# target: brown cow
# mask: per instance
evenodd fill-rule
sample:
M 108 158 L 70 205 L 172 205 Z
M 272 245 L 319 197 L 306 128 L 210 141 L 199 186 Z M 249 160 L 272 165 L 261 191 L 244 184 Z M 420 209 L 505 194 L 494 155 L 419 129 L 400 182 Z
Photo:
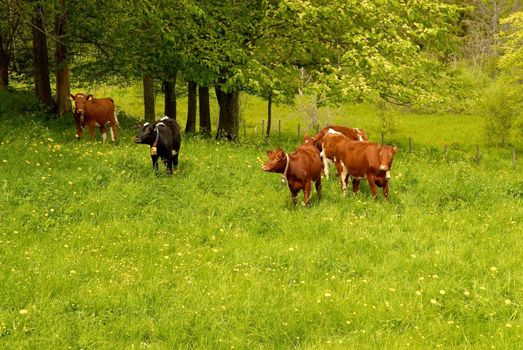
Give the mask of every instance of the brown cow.
M 95 99 L 92 95 L 86 95 L 82 93 L 78 93 L 75 95 L 69 94 L 70 99 L 75 102 L 75 109 L 73 114 L 76 124 L 77 132 L 76 137 L 81 140 L 83 133 L 83 128 L 88 125 L 90 138 L 94 138 L 95 134 L 94 128 L 98 125 L 104 142 L 106 139 L 106 128 L 105 126 L 108 122 L 110 129 L 112 142 L 116 143 L 116 126 L 118 126 L 118 120 L 115 111 L 114 101 L 110 98 Z
M 281 173 L 283 178 L 287 181 L 289 189 L 291 193 L 292 201 L 293 205 L 296 205 L 298 192 L 303 189 L 304 195 L 304 203 L 309 206 L 312 182 L 315 182 L 315 187 L 319 198 L 321 199 L 321 169 L 322 167 L 319 152 L 311 141 L 300 146 L 292 153 L 288 154 L 279 148 L 273 151 L 267 151 L 268 159 L 262 167 L 263 171 Z
M 373 198 L 377 195 L 377 187 L 382 187 L 385 199 L 387 199 L 389 190 L 388 184 L 394 155 L 397 151 L 397 146 L 381 145 L 373 143 L 354 141 L 350 140 L 343 135 L 335 134 L 329 134 L 324 137 L 322 156 L 326 159 L 333 159 L 340 177 L 341 189 L 345 193 L 349 177 L 352 178 L 353 192 L 358 192 L 361 179 L 365 178 L 368 180 Z
M 314 143 L 320 152 L 322 151 L 322 145 L 324 137 L 329 134 L 341 134 L 352 140 L 365 142 L 368 141 L 368 137 L 363 129 L 355 128 L 350 128 L 343 126 L 336 125 L 334 126 L 328 126 L 322 129 L 315 135 L 313 139 Z M 323 165 L 324 165 L 323 169 L 326 179 L 329 179 L 330 164 L 328 159 L 322 157 Z

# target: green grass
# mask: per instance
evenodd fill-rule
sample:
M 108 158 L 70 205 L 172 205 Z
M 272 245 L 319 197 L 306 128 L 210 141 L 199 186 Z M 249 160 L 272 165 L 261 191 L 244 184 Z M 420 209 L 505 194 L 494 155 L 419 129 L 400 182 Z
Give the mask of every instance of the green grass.
M 279 176 L 260 171 L 265 149 L 280 144 L 290 151 L 298 144 L 292 129 L 267 145 L 253 135 L 237 144 L 183 138 L 179 169 L 172 177 L 154 176 L 146 146 L 132 144 L 132 119 L 123 118 L 118 146 L 88 141 L 75 142 L 71 120 L 46 120 L 37 113 L 4 104 L 0 106 L 0 175 L 2 220 L 0 230 L 0 349 L 64 348 L 241 349 L 265 348 L 336 349 L 458 348 L 469 349 L 495 348 L 512 349 L 520 347 L 522 331 L 523 273 L 522 264 L 523 200 L 522 164 L 512 169 L 510 158 L 498 156 L 505 152 L 484 147 L 482 164 L 474 165 L 472 142 L 450 147 L 448 161 L 444 161 L 432 131 L 447 129 L 445 116 L 402 116 L 404 125 L 392 139 L 405 147 L 403 132 L 417 129 L 420 142 L 411 155 L 401 151 L 395 158 L 389 203 L 371 199 L 367 185 L 363 183 L 361 195 L 342 197 L 336 180 L 324 181 L 324 199 L 320 202 L 314 193 L 312 207 L 291 207 L 288 189 L 280 185 Z M 349 107 L 357 126 L 374 118 L 371 107 Z M 0 101 L 25 100 L 18 95 L 1 95 Z M 476 124 L 467 130 L 475 140 L 481 140 Z M 245 114 L 259 115 L 256 100 Z M 465 116 L 452 116 L 465 125 Z

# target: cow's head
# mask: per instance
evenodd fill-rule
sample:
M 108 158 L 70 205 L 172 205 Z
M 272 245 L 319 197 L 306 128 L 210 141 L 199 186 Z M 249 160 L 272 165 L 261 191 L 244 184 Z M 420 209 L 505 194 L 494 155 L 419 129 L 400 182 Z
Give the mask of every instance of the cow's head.
M 393 158 L 394 155 L 397 151 L 397 146 L 381 145 L 380 145 L 378 149 L 379 169 L 381 171 L 387 172 L 386 173 L 386 177 L 389 178 L 390 176 L 390 170 L 392 166 Z
M 315 146 L 315 142 L 313 138 L 312 138 L 307 134 L 304 135 L 303 144 L 306 145 L 311 145 Z
M 319 131 L 312 139 L 313 143 L 320 152 L 322 151 L 322 142 L 324 137 L 324 133 L 323 131 Z
M 137 127 L 138 129 L 137 134 L 135 137 L 134 142 L 140 144 L 147 144 L 152 145 L 156 137 L 155 124 L 147 122 L 142 125 L 143 124 L 139 124 Z
M 87 95 L 83 93 L 78 93 L 75 95 L 69 94 L 69 96 L 70 100 L 75 102 L 74 117 L 82 122 L 84 121 L 85 110 L 85 106 L 86 102 L 90 100 L 93 96 L 91 94 Z
M 269 158 L 262 167 L 262 170 L 270 172 L 279 172 L 277 171 L 283 172 L 285 168 L 287 162 L 285 152 L 279 148 L 273 151 L 267 150 L 267 155 Z

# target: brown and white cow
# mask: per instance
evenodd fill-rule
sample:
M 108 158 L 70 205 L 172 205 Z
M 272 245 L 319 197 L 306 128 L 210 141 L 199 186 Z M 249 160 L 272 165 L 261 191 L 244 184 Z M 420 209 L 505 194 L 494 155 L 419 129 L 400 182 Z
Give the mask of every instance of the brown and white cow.
M 313 181 L 318 195 L 321 200 L 321 172 L 322 166 L 319 152 L 311 141 L 299 146 L 295 151 L 289 154 L 278 148 L 274 151 L 268 150 L 267 154 L 269 158 L 262 167 L 263 171 L 282 173 L 282 180 L 286 180 L 290 191 L 293 205 L 296 205 L 297 199 L 297 195 L 301 189 L 304 193 L 304 201 L 307 206 L 310 202 L 310 194 Z
M 373 198 L 377 196 L 377 187 L 382 187 L 384 196 L 387 200 L 389 189 L 388 183 L 394 155 L 397 151 L 397 146 L 382 145 L 373 143 L 354 141 L 349 139 L 343 135 L 337 134 L 329 134 L 324 137 L 322 156 L 326 159 L 334 161 L 340 178 L 341 188 L 344 193 L 348 184 L 349 176 L 352 180 L 353 190 L 354 193 L 358 192 L 361 179 L 366 178 L 369 184 Z
M 83 133 L 83 128 L 87 126 L 89 129 L 89 134 L 92 139 L 95 135 L 94 127 L 98 126 L 102 136 L 104 143 L 106 139 L 106 124 L 110 125 L 111 138 L 114 143 L 116 143 L 116 128 L 118 125 L 118 121 L 115 110 L 114 102 L 112 98 L 94 98 L 93 95 L 86 95 L 83 93 L 78 93 L 75 95 L 69 94 L 70 99 L 75 102 L 75 108 L 73 114 L 75 120 L 77 132 L 76 137 L 81 140 Z
M 328 126 L 322 129 L 315 135 L 313 139 L 314 143 L 320 152 L 322 151 L 322 144 L 324 139 L 326 135 L 331 134 L 341 134 L 352 140 L 364 142 L 368 141 L 368 138 L 364 130 L 359 128 L 350 128 L 343 126 L 337 125 L 332 126 Z M 329 179 L 330 164 L 329 160 L 322 157 L 322 159 L 324 166 L 323 170 L 325 175 L 326 179 Z

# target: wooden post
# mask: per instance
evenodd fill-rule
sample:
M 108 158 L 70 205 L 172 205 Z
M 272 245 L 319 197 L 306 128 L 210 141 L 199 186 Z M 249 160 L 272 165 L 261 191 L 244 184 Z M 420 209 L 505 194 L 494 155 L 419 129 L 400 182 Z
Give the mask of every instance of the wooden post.
M 409 153 L 412 153 L 412 139 L 413 138 L 409 137 Z
M 278 135 L 280 138 L 281 134 L 281 120 L 278 120 Z
M 445 143 L 444 147 L 444 151 L 443 149 L 444 155 L 444 159 L 446 162 L 447 158 L 447 146 Z
M 480 160 L 481 156 L 480 153 L 480 149 L 479 145 L 477 145 L 476 150 L 477 151 L 476 154 L 476 162 L 478 166 L 480 164 Z
M 298 140 L 300 137 L 300 124 L 298 124 L 297 130 Z
M 385 133 L 381 132 L 381 144 L 384 144 L 384 134 Z
M 512 163 L 514 169 L 516 166 L 516 151 L 514 147 L 512 149 Z

